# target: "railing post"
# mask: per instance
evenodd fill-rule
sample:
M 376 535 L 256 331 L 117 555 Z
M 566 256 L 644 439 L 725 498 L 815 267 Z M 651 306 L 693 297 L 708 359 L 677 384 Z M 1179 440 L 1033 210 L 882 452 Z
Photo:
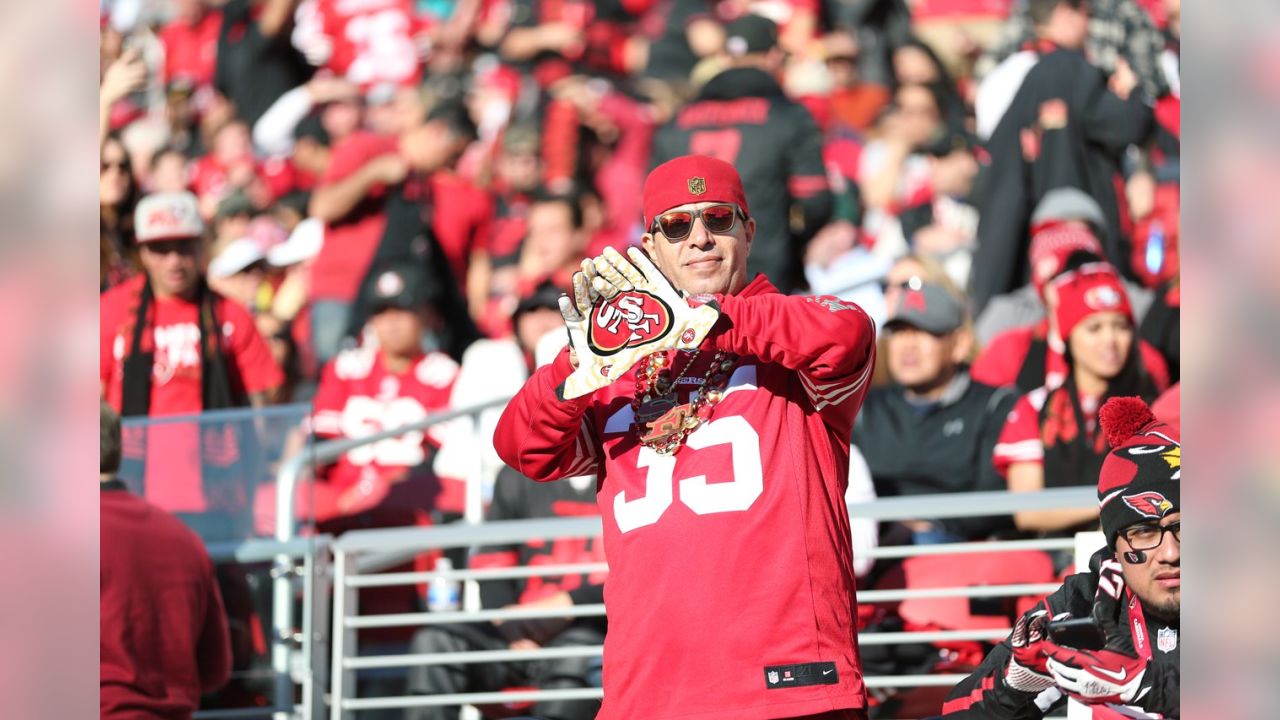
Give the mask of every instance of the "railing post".
M 303 624 L 302 656 L 306 661 L 302 698 L 302 720 L 320 720 L 323 715 L 323 693 L 328 684 L 327 664 L 329 649 L 329 599 L 332 586 L 331 577 L 330 548 L 326 542 L 317 546 L 306 557 L 306 575 L 304 579 Z
M 349 720 L 351 713 L 343 709 L 343 702 L 349 694 L 355 696 L 355 671 L 346 668 L 344 661 L 349 654 L 352 658 L 358 654 L 357 630 L 348 628 L 346 620 L 358 613 L 358 589 L 348 586 L 348 575 L 358 575 L 356 558 L 340 548 L 335 551 L 334 564 L 334 601 L 332 642 L 333 650 L 331 668 L 330 720 Z
M 293 706 L 293 685 L 290 673 L 291 644 L 294 631 L 292 560 L 288 555 L 277 555 L 274 562 L 273 597 L 273 639 L 271 656 L 274 679 L 274 702 L 277 707 Z M 279 542 L 288 542 L 294 538 L 294 499 L 297 482 L 303 470 L 306 454 L 300 452 L 282 462 L 277 478 L 275 537 Z M 276 713 L 276 720 L 285 720 L 281 713 Z

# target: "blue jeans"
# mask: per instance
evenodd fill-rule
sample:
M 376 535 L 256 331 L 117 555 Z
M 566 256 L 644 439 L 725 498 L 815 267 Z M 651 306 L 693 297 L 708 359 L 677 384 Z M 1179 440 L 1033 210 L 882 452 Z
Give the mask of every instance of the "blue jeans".
M 331 300 L 315 300 L 311 305 L 312 344 L 318 367 L 322 367 L 342 349 L 344 339 L 347 335 L 347 327 L 350 321 L 352 310 L 351 303 Z

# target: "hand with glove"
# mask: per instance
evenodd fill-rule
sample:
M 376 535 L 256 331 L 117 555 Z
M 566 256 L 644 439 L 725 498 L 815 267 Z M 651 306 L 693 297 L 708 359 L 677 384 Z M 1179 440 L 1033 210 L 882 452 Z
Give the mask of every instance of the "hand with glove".
M 1121 599 L 1126 594 L 1122 566 L 1113 559 L 1103 561 L 1098 573 L 1099 578 L 1091 617 L 1103 632 L 1106 642 L 1103 650 L 1085 650 L 1061 646 L 1051 642 L 1045 643 L 1044 652 L 1048 656 L 1047 669 L 1058 687 L 1076 700 L 1088 704 L 1108 703 L 1135 704 L 1151 689 L 1152 681 L 1148 659 L 1139 657 L 1129 633 L 1122 629 L 1119 620 Z
M 719 317 L 719 308 L 713 301 L 692 307 L 639 248 L 628 249 L 629 260 L 612 248 L 607 248 L 601 256 L 582 262 L 582 270 L 573 276 L 574 299 L 562 295 L 559 302 L 578 364 L 559 389 L 560 397 L 571 400 L 610 384 L 647 355 L 674 348 L 693 349 L 701 344 Z
M 1152 686 L 1149 660 L 1114 650 L 1078 650 L 1047 642 L 1044 648 L 1047 668 L 1054 682 L 1062 691 L 1080 702 L 1088 704 L 1110 703 L 1121 704 L 1135 704 L 1145 696 Z
M 1013 629 L 1010 640 L 1012 655 L 1006 668 L 1004 682 L 1009 687 L 1022 692 L 1038 694 L 1053 685 L 1053 680 L 1046 669 L 1043 648 L 1046 643 L 1049 616 L 1046 609 L 1038 609 L 1019 618 Z

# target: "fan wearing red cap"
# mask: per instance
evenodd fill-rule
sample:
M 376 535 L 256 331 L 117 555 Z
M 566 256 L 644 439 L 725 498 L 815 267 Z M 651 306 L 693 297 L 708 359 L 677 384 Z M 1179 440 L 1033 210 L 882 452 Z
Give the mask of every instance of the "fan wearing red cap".
M 1113 397 L 1099 410 L 1099 422 L 1110 447 L 1096 479 L 1101 521 L 1108 543 L 1091 557 L 1088 570 L 1068 576 L 1061 587 L 1020 618 L 1008 640 L 995 648 L 976 671 L 952 690 L 942 709 L 947 718 L 1040 718 L 1061 706 L 1067 697 L 1095 708 L 1092 717 L 1180 717 L 1180 501 L 1181 447 L 1178 429 L 1158 421 L 1146 403 L 1139 397 Z M 1054 623 L 1069 619 L 1084 624 L 1074 636 L 1059 635 Z
M 495 446 L 505 463 L 539 482 L 595 472 L 610 572 L 602 718 L 862 718 L 866 701 L 855 631 L 857 614 L 848 513 L 843 501 L 853 420 L 862 403 L 874 363 L 874 326 L 862 308 L 835 298 L 784 296 L 764 276 L 748 277 L 747 261 L 756 229 L 737 170 L 711 157 L 683 156 L 654 168 L 643 187 L 643 246 L 586 260 L 574 278 L 574 296 L 559 299 L 573 350 L 538 370 L 506 408 L 495 433 Z
M 1139 395 L 1151 401 L 1159 391 L 1146 371 L 1137 349 L 1132 311 L 1120 278 L 1107 267 L 1088 266 L 1059 278 L 1049 285 L 1058 298 L 1055 308 L 1056 323 L 1065 340 L 1066 375 L 1060 388 L 1041 387 L 1022 396 L 1015 405 L 992 455 L 996 466 L 1005 476 L 1012 491 L 1035 491 L 1043 488 L 1093 484 L 1109 446 L 1097 422 L 1098 407 L 1108 398 L 1117 395 Z M 1096 523 L 1097 511 L 1092 509 L 1026 511 L 1015 514 L 1015 521 L 1022 530 L 1059 533 L 1086 528 Z

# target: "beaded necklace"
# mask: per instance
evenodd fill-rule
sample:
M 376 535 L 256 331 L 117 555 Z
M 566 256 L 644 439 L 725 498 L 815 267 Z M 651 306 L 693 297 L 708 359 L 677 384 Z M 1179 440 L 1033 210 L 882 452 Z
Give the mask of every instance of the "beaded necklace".
M 693 391 L 696 396 L 691 402 L 680 404 L 678 400 L 679 383 L 701 354 L 700 350 L 694 352 L 675 379 L 669 378 L 668 361 L 665 353 L 653 353 L 641 361 L 632 406 L 640 433 L 640 443 L 664 455 L 672 455 L 678 451 L 689 434 L 710 418 L 714 406 L 722 399 L 729 375 L 737 360 L 736 356 L 726 352 L 717 352 Z

